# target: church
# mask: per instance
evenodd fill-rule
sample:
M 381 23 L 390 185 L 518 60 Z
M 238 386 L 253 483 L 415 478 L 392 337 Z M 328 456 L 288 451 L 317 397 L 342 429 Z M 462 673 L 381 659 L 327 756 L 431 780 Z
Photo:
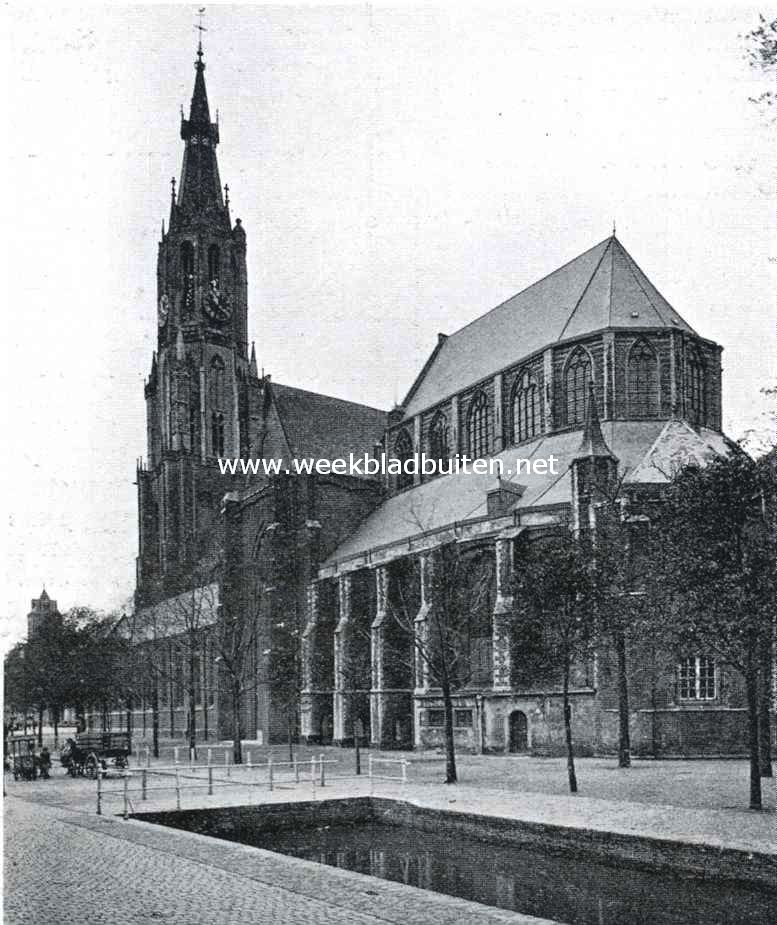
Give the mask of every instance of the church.
M 388 411 L 299 389 L 259 373 L 248 335 L 247 229 L 235 218 L 218 170 L 219 125 L 211 120 L 202 47 L 198 47 L 190 111 L 179 127 L 184 159 L 160 239 L 157 262 L 158 338 L 145 388 L 148 453 L 137 469 L 139 533 L 133 640 L 147 656 L 141 696 L 133 704 L 135 730 L 150 728 L 152 709 L 164 736 L 181 737 L 194 721 L 199 738 L 231 737 L 234 707 L 225 678 L 224 626 L 243 626 L 241 725 L 247 739 L 352 744 L 356 736 L 377 747 L 439 747 L 443 734 L 443 701 L 417 645 L 429 634 L 434 552 L 452 542 L 486 583 L 473 608 L 463 679 L 455 691 L 454 734 L 458 747 L 479 752 L 553 754 L 564 748 L 558 680 L 539 677 L 512 646 L 513 574 L 531 538 L 586 519 L 591 500 L 587 474 L 603 465 L 633 505 L 670 479 L 679 466 L 729 452 L 721 427 L 721 347 L 700 334 L 670 305 L 614 234 L 449 336 L 441 333 L 402 402 Z M 682 653 L 647 666 L 637 653 L 631 659 L 632 744 L 637 754 L 740 754 L 746 751 L 746 706 L 740 677 L 703 653 Z M 421 453 L 440 461 L 464 456 L 502 461 L 506 475 L 478 474 L 222 474 L 218 459 L 346 459 L 351 454 L 409 460 Z M 575 741 L 584 754 L 606 753 L 618 747 L 615 678 L 603 659 L 576 670 L 572 694 Z M 538 464 L 511 475 L 517 457 L 530 461 L 557 460 L 554 473 Z M 401 632 L 391 614 L 405 613 L 410 632 Z

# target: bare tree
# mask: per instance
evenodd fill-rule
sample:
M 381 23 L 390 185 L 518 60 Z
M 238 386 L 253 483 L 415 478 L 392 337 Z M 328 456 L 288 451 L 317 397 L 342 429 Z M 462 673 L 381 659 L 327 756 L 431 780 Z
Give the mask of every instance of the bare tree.
M 492 558 L 477 548 L 466 552 L 458 542 L 449 542 L 430 552 L 425 565 L 430 574 L 420 577 L 425 584 L 423 620 L 417 620 L 420 611 L 411 604 L 399 583 L 396 596 L 389 596 L 389 616 L 406 640 L 411 640 L 416 670 L 426 673 L 431 687 L 440 689 L 443 701 L 446 766 L 446 783 L 455 783 L 457 779 L 453 713 L 453 696 L 473 679 L 477 665 L 477 641 L 485 638 L 490 646 L 490 631 L 486 634 L 484 624 L 490 626 L 491 606 L 494 582 L 494 566 Z M 402 651 L 395 647 L 391 657 L 403 658 Z

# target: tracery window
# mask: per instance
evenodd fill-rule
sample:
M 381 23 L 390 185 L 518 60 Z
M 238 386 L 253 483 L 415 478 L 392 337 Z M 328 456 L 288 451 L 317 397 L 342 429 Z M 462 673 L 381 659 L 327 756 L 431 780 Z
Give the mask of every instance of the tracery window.
M 208 281 L 210 282 L 215 280 L 217 284 L 220 279 L 220 254 L 219 247 L 215 244 L 211 244 L 208 250 Z
M 485 394 L 481 390 L 473 398 L 470 404 L 467 423 L 468 447 L 470 455 L 474 458 L 481 458 L 489 455 L 491 448 L 491 419 L 489 403 Z
M 565 372 L 564 382 L 565 386 L 565 397 L 566 425 L 580 424 L 584 423 L 587 394 L 591 378 L 591 363 L 589 355 L 583 349 L 578 349 L 572 356 Z
M 214 411 L 211 418 L 211 442 L 213 455 L 217 457 L 224 457 L 224 417 L 223 413 Z
M 403 471 L 397 474 L 396 479 L 396 488 L 399 490 L 412 486 L 414 481 L 414 475 L 404 472 L 404 464 L 413 457 L 413 444 L 409 434 L 405 429 L 400 429 L 396 437 L 394 444 L 394 457 L 401 463 Z
M 434 416 L 431 423 L 429 433 L 429 447 L 431 459 L 437 460 L 447 461 L 450 457 L 449 434 L 449 430 L 447 418 L 445 414 L 441 412 L 437 412 Z
M 181 265 L 183 296 L 183 304 L 186 309 L 192 309 L 194 302 L 194 273 L 195 269 L 194 248 L 191 241 L 186 240 L 181 243 Z
M 536 436 L 542 431 L 542 414 L 539 389 L 534 377 L 529 371 L 525 371 L 517 380 L 513 395 L 512 407 L 513 429 L 513 442 L 518 443 Z
M 687 353 L 686 364 L 686 395 L 688 416 L 693 424 L 704 424 L 706 420 L 706 401 L 705 372 L 704 365 L 697 351 L 692 349 Z
M 215 355 L 211 361 L 210 368 L 210 400 L 211 408 L 222 412 L 225 408 L 225 385 L 226 373 L 224 361 L 220 355 Z
M 717 693 L 716 665 L 714 660 L 708 657 L 695 655 L 681 659 L 678 670 L 679 690 L 679 699 L 684 700 L 714 700 Z
M 628 399 L 630 416 L 639 418 L 654 415 L 657 411 L 657 359 L 654 351 L 646 341 L 640 340 L 635 343 L 631 349 L 628 360 Z

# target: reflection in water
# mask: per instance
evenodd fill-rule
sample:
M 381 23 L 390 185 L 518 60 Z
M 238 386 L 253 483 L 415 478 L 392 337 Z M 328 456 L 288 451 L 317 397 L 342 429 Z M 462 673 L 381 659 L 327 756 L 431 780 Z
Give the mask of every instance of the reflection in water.
M 708 881 L 699 878 L 611 866 L 597 861 L 543 853 L 535 849 L 508 847 L 457 835 L 448 836 L 409 827 L 374 823 L 257 832 L 242 825 L 222 834 L 210 824 L 203 830 L 201 818 L 196 830 L 254 846 L 494 906 L 576 925 L 774 925 L 777 890 Z M 185 820 L 178 818 L 174 825 L 185 827 Z

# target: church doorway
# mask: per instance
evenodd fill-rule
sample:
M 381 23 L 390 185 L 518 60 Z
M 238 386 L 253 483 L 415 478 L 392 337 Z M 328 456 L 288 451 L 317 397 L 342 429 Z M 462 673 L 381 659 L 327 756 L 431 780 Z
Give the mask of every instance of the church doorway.
M 526 752 L 528 749 L 528 726 L 526 714 L 520 710 L 516 710 L 511 713 L 509 717 L 509 753 L 517 753 Z

